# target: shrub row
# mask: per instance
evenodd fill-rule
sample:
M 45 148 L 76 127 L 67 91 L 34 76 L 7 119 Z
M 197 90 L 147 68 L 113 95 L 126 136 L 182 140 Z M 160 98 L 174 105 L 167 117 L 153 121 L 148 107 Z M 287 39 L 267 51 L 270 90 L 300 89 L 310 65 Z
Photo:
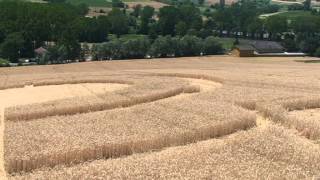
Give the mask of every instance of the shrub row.
M 224 50 L 219 42 L 217 42 L 215 38 L 211 36 L 204 39 L 199 38 L 195 36 L 186 35 L 182 37 L 160 36 L 152 42 L 149 38 L 145 37 L 141 37 L 139 38 L 126 40 L 122 39 L 116 39 L 102 44 L 96 45 L 92 48 L 93 60 L 101 60 L 108 59 L 106 60 L 117 59 L 125 59 L 148 58 L 171 57 L 193 56 L 206 55 L 211 55 L 222 54 Z

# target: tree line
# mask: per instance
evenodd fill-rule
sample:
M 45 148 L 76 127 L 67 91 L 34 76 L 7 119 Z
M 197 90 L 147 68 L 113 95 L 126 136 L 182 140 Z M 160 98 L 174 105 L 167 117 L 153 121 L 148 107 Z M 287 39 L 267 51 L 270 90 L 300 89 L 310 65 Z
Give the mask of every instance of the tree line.
M 116 59 L 129 59 L 146 58 L 146 57 L 153 58 L 151 57 L 158 58 L 172 57 L 193 56 L 208 55 L 223 54 L 224 50 L 221 44 L 217 42 L 216 38 L 211 36 L 207 37 L 205 40 L 195 36 L 187 35 L 182 37 L 160 36 L 153 41 L 149 38 L 145 36 L 133 39 L 116 39 L 111 41 L 96 45 L 92 48 L 93 60 Z
M 0 57 L 11 62 L 18 62 L 18 59 L 22 57 L 29 58 L 34 57 L 34 49 L 43 46 L 48 47 L 53 55 L 57 52 L 63 52 L 64 56 L 59 58 L 74 60 L 81 58 L 81 49 L 80 42 L 97 43 L 116 43 L 127 44 L 121 41 L 122 36 L 128 34 L 139 34 L 147 36 L 150 46 L 159 41 L 158 37 L 164 38 L 168 36 L 179 40 L 183 37 L 196 37 L 200 39 L 205 39 L 211 36 L 258 39 L 265 39 L 281 41 L 288 50 L 293 51 L 301 50 L 312 55 L 316 55 L 319 48 L 320 24 L 319 15 L 307 16 L 299 17 L 292 21 L 284 16 L 272 16 L 265 19 L 260 18 L 260 14 L 276 12 L 279 10 L 279 6 L 270 4 L 269 0 L 242 0 L 229 6 L 223 6 L 217 5 L 209 8 L 203 12 L 198 8 L 196 4 L 191 2 L 179 3 L 177 5 L 160 8 L 157 13 L 153 7 L 147 6 L 143 7 L 138 5 L 131 12 L 124 8 L 114 7 L 109 13 L 104 16 L 94 17 L 86 17 L 89 8 L 83 4 L 75 6 L 58 1 L 50 1 L 44 4 L 4 0 L 0 2 Z M 119 38 L 117 42 L 109 42 L 108 34 L 114 34 Z M 304 3 L 304 10 L 309 11 L 308 3 Z M 120 57 L 131 57 L 137 55 L 124 55 Z M 179 57 L 179 52 L 174 54 Z

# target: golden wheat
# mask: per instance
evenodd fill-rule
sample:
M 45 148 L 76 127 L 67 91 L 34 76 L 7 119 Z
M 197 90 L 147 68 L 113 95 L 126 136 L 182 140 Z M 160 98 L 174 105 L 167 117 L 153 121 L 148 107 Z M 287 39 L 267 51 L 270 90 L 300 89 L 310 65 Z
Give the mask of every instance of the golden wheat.
M 318 144 L 311 140 L 318 140 L 320 136 L 320 126 L 316 119 L 312 118 L 302 110 L 306 109 L 319 108 L 319 100 L 320 80 L 317 75 L 320 69 L 316 64 L 305 64 L 294 61 L 308 58 L 255 58 L 241 59 L 233 57 L 215 56 L 211 57 L 124 61 L 100 62 L 35 67 L 5 68 L 0 73 L 0 88 L 21 87 L 28 84 L 41 85 L 49 85 L 69 83 L 98 82 L 110 82 L 130 84 L 129 88 L 90 97 L 79 97 L 23 106 L 6 108 L 5 157 L 7 173 L 35 170 L 34 173 L 21 174 L 12 174 L 11 179 L 174 179 L 206 179 L 214 177 L 220 179 L 276 179 L 280 178 L 297 179 L 310 178 L 320 174 L 318 163 L 320 157 Z M 201 142 L 197 142 L 217 137 L 222 138 Z M 256 123 L 256 113 L 259 126 L 252 128 Z M 107 160 L 103 159 L 120 157 L 126 155 L 130 156 Z M 260 121 L 268 122 L 261 126 Z M 168 150 L 160 150 L 168 146 Z M 227 138 L 223 136 L 233 134 Z
M 267 129 L 260 129 L 256 128 L 245 132 L 240 132 L 225 138 L 205 141 L 186 146 L 169 148 L 160 152 L 132 155 L 132 156 L 108 160 L 99 160 L 70 167 L 63 166 L 52 169 L 44 169 L 28 174 L 13 176 L 10 178 L 15 180 L 24 179 L 118 179 L 182 179 L 186 178 L 195 179 L 209 179 L 213 177 L 219 179 L 258 179 L 262 178 L 271 179 L 287 178 L 292 179 L 310 179 L 314 176 L 318 175 L 320 171 L 318 164 L 320 160 L 319 151 L 319 146 L 305 141 L 306 140 L 285 129 L 277 126 L 269 126 Z

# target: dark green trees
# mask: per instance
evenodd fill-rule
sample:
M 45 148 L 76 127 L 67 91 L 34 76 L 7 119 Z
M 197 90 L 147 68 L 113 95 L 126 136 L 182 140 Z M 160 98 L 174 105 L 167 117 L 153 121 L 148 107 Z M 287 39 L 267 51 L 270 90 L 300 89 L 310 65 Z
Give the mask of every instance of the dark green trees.
M 25 41 L 21 33 L 12 33 L 7 36 L 4 41 L 0 46 L 0 53 L 2 57 L 9 60 L 10 62 L 17 63 L 21 55 L 21 51 L 23 50 Z

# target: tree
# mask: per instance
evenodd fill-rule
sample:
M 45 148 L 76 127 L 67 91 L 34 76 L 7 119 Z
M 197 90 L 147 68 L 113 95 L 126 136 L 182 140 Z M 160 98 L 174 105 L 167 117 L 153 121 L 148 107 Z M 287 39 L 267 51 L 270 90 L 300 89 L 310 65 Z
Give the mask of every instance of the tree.
M 148 34 L 149 38 L 152 40 L 156 39 L 158 36 L 158 27 L 156 23 L 151 23 Z
M 135 5 L 133 8 L 133 11 L 131 15 L 135 17 L 139 17 L 141 13 L 142 5 L 141 4 L 137 4 L 139 5 Z
M 150 6 L 145 6 L 142 11 L 141 14 L 140 18 L 141 20 L 140 32 L 143 34 L 148 34 L 149 30 L 149 25 L 150 21 L 154 14 L 154 8 Z
M 2 57 L 9 60 L 10 62 L 17 63 L 19 58 L 20 58 L 20 54 L 23 49 L 24 46 L 23 46 L 25 42 L 23 37 L 21 33 L 11 33 L 6 37 L 4 41 L 0 46 L 0 53 Z
M 83 3 L 82 3 L 77 6 L 79 13 L 79 14 L 84 15 L 85 15 L 89 12 L 89 8 L 87 4 Z
M 51 3 L 65 3 L 67 1 L 65 0 L 43 0 Z
M 111 32 L 119 37 L 121 35 L 128 33 L 129 27 L 128 20 L 127 16 L 120 11 L 121 10 L 117 8 L 113 8 L 111 12 L 110 12 L 108 16 L 111 28 Z
M 65 48 L 66 54 L 65 60 L 75 60 L 79 58 L 80 57 L 81 47 L 80 42 L 79 44 L 77 37 L 75 32 L 74 34 L 74 30 L 70 28 L 71 29 L 68 29 L 61 35 L 61 39 L 57 42 L 57 46 L 60 48 Z
M 320 57 L 320 47 L 318 47 L 315 52 L 314 55 L 314 56 L 319 57 Z
M 264 38 L 263 37 L 263 30 L 264 32 L 263 26 L 263 22 L 260 18 L 256 18 L 252 20 L 250 24 L 248 24 L 247 29 L 247 31 L 251 34 L 251 38 L 256 38 L 257 33 L 258 34 L 260 39 Z
M 146 37 L 138 37 L 140 38 L 132 39 L 128 40 L 123 43 L 121 49 L 121 53 L 123 58 L 129 58 L 127 59 L 138 58 L 144 58 L 149 49 L 150 45 L 150 42 L 148 38 Z
M 0 58 L 0 67 L 9 67 L 10 66 L 9 62 L 10 63 L 8 60 Z
M 112 60 L 110 59 L 121 59 L 122 57 L 122 42 L 118 39 L 116 39 L 114 40 L 103 44 L 102 46 L 104 53 L 105 57 L 104 58 Z
M 308 11 L 311 10 L 311 0 L 305 0 L 303 4 L 304 6 L 304 10 Z
M 205 1 L 206 0 L 198 0 L 198 4 L 201 5 L 203 5 Z
M 320 48 L 320 37 L 310 37 L 305 39 L 300 42 L 299 47 L 301 50 L 301 51 L 310 55 L 313 55 L 316 51 L 319 46 Z
M 112 7 L 115 8 L 124 8 L 125 6 L 125 4 L 120 0 L 112 0 Z
M 225 6 L 225 0 L 220 0 L 220 6 L 222 10 Z
M 185 22 L 181 21 L 177 24 L 176 23 L 175 30 L 176 35 L 182 36 L 186 35 L 188 28 L 187 29 L 187 24 Z
M 275 39 L 279 38 L 279 34 L 280 34 L 287 31 L 288 26 L 287 25 L 287 18 L 282 16 L 272 16 L 268 18 L 266 22 L 266 28 L 269 33 L 269 38 L 271 39 Z
M 172 6 L 166 6 L 162 8 L 161 8 L 159 12 L 159 19 L 158 21 L 159 29 L 162 35 L 175 35 L 175 26 L 179 21 L 179 11 L 176 7 Z
M 179 45 L 181 56 L 195 56 L 200 55 L 200 54 L 202 50 L 202 40 L 199 38 L 195 36 L 186 35 L 180 39 Z
M 224 9 L 219 9 L 213 13 L 212 18 L 215 23 L 217 30 L 219 30 L 221 36 L 223 35 L 223 31 L 227 31 L 228 34 L 230 34 L 231 30 L 235 27 L 236 27 L 234 19 L 234 17 L 230 8 L 226 8 Z
M 178 10 L 179 10 L 179 19 L 185 23 L 186 23 L 188 29 L 192 28 L 193 29 L 200 30 L 202 27 L 203 21 L 202 23 L 202 18 L 201 13 L 199 9 L 193 5 L 191 5 L 187 4 L 189 5 L 184 5 L 180 6 Z
M 174 53 L 172 49 L 171 38 L 170 36 L 161 36 L 157 38 L 152 45 L 149 51 L 150 55 L 154 57 L 166 57 L 173 54 Z
M 292 23 L 292 28 L 295 33 L 296 34 L 305 36 L 304 37 L 304 38 L 310 36 L 314 36 L 315 34 L 320 32 L 320 18 L 318 17 L 297 17 Z
M 203 45 L 203 50 L 204 54 L 208 55 L 223 54 L 224 50 L 222 46 L 213 36 L 210 36 L 206 38 Z
M 287 51 L 290 52 L 294 52 L 299 50 L 297 46 L 297 43 L 296 43 L 294 35 L 286 35 L 284 41 L 283 39 L 282 44 Z

